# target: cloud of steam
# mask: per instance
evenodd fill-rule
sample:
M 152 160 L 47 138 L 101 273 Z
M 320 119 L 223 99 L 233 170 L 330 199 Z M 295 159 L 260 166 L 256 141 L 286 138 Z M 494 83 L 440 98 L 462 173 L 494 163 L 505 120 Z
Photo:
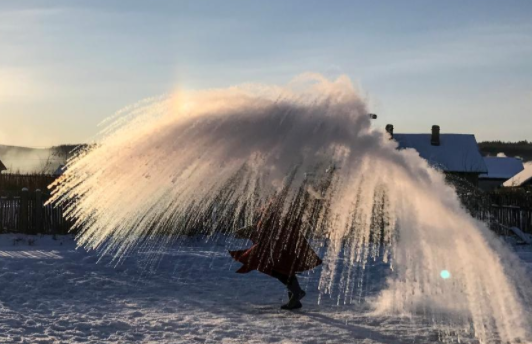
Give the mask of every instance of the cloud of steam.
M 60 165 L 66 162 L 55 156 L 52 149 L 39 149 L 11 146 L 6 146 L 0 145 L 0 159 L 5 165 L 10 173 L 53 173 Z
M 455 331 L 473 332 L 484 343 L 497 336 L 505 341 L 523 340 L 529 336 L 529 317 L 523 305 L 531 293 L 526 291 L 528 281 L 515 271 L 521 271 L 513 254 L 497 241 L 484 225 L 472 219 L 462 207 L 453 189 L 445 184 L 444 175 L 430 168 L 413 150 L 397 151 L 395 142 L 382 133 L 372 129 L 364 100 L 345 76 L 332 81 L 315 74 L 305 74 L 286 86 L 245 85 L 226 89 L 184 92 L 142 102 L 125 110 L 110 120 L 98 141 L 69 162 L 67 173 L 59 180 L 53 201 L 66 205 L 68 215 L 77 221 L 80 245 L 114 254 L 119 258 L 148 239 L 159 243 L 199 228 L 210 234 L 209 228 L 228 232 L 255 220 L 255 210 L 290 180 L 288 197 L 280 210 L 286 215 L 301 189 L 310 197 L 300 204 L 312 237 L 326 241 L 327 250 L 320 285 L 321 293 L 332 293 L 334 282 L 339 280 L 340 299 L 348 303 L 358 284 L 356 270 L 365 268 L 368 261 L 382 257 L 394 270 L 386 288 L 374 302 L 375 311 L 382 314 L 423 314 L 439 323 L 446 323 Z M 440 276 L 442 271 L 449 271 L 453 278 L 444 280 Z M 322 180 L 330 180 L 330 187 L 323 187 Z

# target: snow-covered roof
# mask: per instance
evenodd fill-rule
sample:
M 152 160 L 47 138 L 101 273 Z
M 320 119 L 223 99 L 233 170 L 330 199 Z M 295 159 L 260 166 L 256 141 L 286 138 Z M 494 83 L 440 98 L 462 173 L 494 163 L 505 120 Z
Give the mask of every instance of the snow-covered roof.
M 431 144 L 431 134 L 394 134 L 394 138 L 398 143 L 400 149 L 411 148 L 415 149 L 421 157 L 428 161 L 431 166 L 438 168 L 446 172 L 488 173 L 488 170 L 479 151 L 477 142 L 474 135 L 470 134 L 440 134 L 440 146 L 435 146 Z
M 515 187 L 522 186 L 528 182 L 532 182 L 532 164 L 528 162 L 525 166 L 524 170 L 519 173 L 503 183 L 503 186 L 508 187 Z
M 520 159 L 509 157 L 485 157 L 484 161 L 488 169 L 488 174 L 482 174 L 478 177 L 485 179 L 504 179 L 506 180 L 511 178 L 520 172 L 524 169 L 522 161 Z

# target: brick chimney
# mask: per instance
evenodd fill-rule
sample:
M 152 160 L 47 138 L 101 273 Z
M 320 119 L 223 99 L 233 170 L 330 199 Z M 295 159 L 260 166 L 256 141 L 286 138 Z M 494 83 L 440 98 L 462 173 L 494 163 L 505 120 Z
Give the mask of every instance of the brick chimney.
M 390 135 L 390 139 L 393 139 L 394 135 L 393 130 L 394 132 L 394 126 L 391 124 L 387 124 L 385 128 L 386 132 L 388 132 Z
M 440 146 L 440 128 L 438 125 L 434 125 L 432 126 L 431 145 L 436 146 Z

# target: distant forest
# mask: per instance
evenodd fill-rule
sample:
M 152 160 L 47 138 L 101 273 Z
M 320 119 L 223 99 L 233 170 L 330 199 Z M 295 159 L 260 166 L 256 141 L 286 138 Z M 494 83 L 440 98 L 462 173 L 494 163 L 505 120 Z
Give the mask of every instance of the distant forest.
M 481 153 L 485 156 L 495 156 L 500 153 L 504 153 L 506 156 L 513 157 L 521 157 L 525 161 L 532 161 L 532 142 L 526 141 L 511 142 L 495 141 L 490 141 L 480 142 L 479 146 Z

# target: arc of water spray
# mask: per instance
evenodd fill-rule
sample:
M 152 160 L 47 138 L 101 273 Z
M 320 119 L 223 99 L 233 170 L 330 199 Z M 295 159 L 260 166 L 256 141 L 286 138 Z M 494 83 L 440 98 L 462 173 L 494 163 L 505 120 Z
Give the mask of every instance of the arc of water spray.
M 287 175 L 298 165 L 298 170 L 279 209 L 281 221 L 289 216 L 294 201 L 302 202 L 297 208 L 311 237 L 326 243 L 325 263 L 319 288 L 323 294 L 333 292 L 339 279 L 339 301 L 349 302 L 356 298 L 363 278 L 360 274 L 370 260 L 383 259 L 393 267 L 387 286 L 373 302 L 375 312 L 383 314 L 429 314 L 438 326 L 442 324 L 468 332 L 471 323 L 478 339 L 486 343 L 499 339 L 505 342 L 530 341 L 530 317 L 523 303 L 531 294 L 524 288 L 530 281 L 516 273 L 520 268 L 514 255 L 494 238 L 483 224 L 472 219 L 462 207 L 454 191 L 439 172 L 432 169 L 413 151 L 396 151 L 396 144 L 380 132 L 372 129 L 364 100 L 345 75 L 333 81 L 313 74 L 300 77 L 286 87 L 250 85 L 218 90 L 186 92 L 143 103 L 124 112 L 112 121 L 97 140 L 68 163 L 68 170 L 56 183 L 52 202 L 65 206 L 67 216 L 74 220 L 79 231 L 77 239 L 80 246 L 121 257 L 131 250 L 142 245 L 155 246 L 171 242 L 183 235 L 198 233 L 209 236 L 222 232 L 229 235 L 238 228 L 253 224 L 261 207 L 281 188 Z M 303 186 L 307 196 L 296 198 Z M 332 161 L 335 173 L 326 172 Z

